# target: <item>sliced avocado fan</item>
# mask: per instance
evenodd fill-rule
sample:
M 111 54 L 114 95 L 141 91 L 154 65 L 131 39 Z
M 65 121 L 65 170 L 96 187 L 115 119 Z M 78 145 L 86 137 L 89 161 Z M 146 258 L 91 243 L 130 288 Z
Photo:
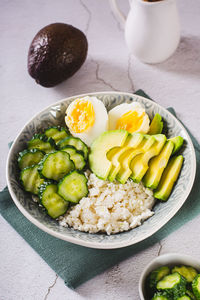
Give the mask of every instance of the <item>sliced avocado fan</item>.
M 151 135 L 158 134 L 162 133 L 163 128 L 163 124 L 161 115 L 157 113 L 156 113 L 150 125 L 150 128 L 148 134 Z
M 174 184 L 178 178 L 183 162 L 183 156 L 181 155 L 177 156 L 175 156 L 171 158 L 165 170 L 164 171 L 159 184 L 157 188 L 154 192 L 154 197 L 162 201 L 166 201 L 171 193 Z

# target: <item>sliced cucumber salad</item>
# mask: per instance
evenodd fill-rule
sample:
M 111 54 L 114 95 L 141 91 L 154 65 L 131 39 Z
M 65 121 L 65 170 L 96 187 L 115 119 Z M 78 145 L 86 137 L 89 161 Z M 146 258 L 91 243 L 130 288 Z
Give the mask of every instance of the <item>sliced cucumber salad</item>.
M 42 151 L 37 149 L 33 149 L 27 150 L 27 149 L 19 153 L 18 159 L 18 163 L 21 170 L 27 167 L 38 164 L 44 156 L 45 153 Z
M 82 152 L 78 150 L 73 146 L 68 145 L 63 148 L 61 148 L 61 150 L 66 152 L 70 155 L 70 159 L 72 160 L 74 164 L 76 169 L 78 170 L 82 170 L 85 166 L 86 164 L 86 160 L 84 158 L 83 152 Z
M 68 153 L 63 151 L 56 151 L 45 155 L 45 157 L 40 161 L 38 170 L 42 178 L 52 179 L 53 180 L 58 181 L 75 168 L 74 164 L 70 157 Z
M 87 159 L 88 155 L 88 148 L 86 144 L 81 140 L 79 138 L 70 136 L 71 137 L 67 137 L 60 141 L 58 144 L 59 149 L 61 149 L 69 145 L 69 146 L 73 146 L 74 147 L 79 151 L 83 152 L 84 158 Z
M 38 165 L 33 165 L 35 166 L 28 167 L 23 169 L 20 174 L 20 179 L 25 191 L 30 192 L 36 195 L 38 194 L 38 189 L 40 185 L 44 182 L 44 179 L 41 178 L 39 173 L 38 170 Z
M 70 135 L 68 131 L 65 128 L 61 127 L 62 128 L 58 127 L 52 126 L 54 127 L 50 127 L 46 129 L 44 133 L 48 138 L 50 137 L 54 140 L 56 144 L 61 140 L 69 136 Z
M 49 216 L 55 219 L 66 213 L 70 203 L 77 203 L 88 194 L 87 180 L 84 174 L 79 171 L 84 170 L 87 163 L 88 152 L 88 148 L 79 138 L 75 138 L 69 135 L 67 129 L 58 127 L 50 127 L 44 131 L 44 133 L 35 134 L 32 139 L 27 142 L 27 148 L 20 152 L 18 156 L 18 163 L 20 171 L 20 181 L 24 190 L 38 196 L 41 204 Z
M 148 299 L 157 300 L 189 300 L 187 299 L 196 300 L 200 300 L 200 275 L 194 267 L 182 265 L 180 267 L 179 265 L 171 268 L 168 266 L 163 266 L 158 268 L 150 273 L 147 279 L 146 284 L 146 294 L 148 297 Z
M 31 140 L 29 141 L 28 142 L 28 149 L 38 149 L 46 153 L 48 153 L 56 149 L 56 145 L 54 141 L 51 137 L 49 138 L 47 137 L 43 134 L 35 134 Z
M 76 171 L 74 171 L 69 174 L 68 174 L 62 179 L 58 185 L 58 194 L 63 197 L 66 201 L 69 201 L 73 203 L 78 203 L 80 199 L 87 196 L 88 192 L 87 184 L 87 180 L 84 174 L 79 173 Z
M 58 195 L 57 190 L 57 185 L 51 182 L 47 182 L 49 181 L 45 182 L 39 187 L 39 194 L 40 202 L 45 208 L 49 216 L 50 216 L 53 218 L 57 218 L 62 215 L 66 212 L 68 208 L 69 202 L 64 200 L 61 196 Z

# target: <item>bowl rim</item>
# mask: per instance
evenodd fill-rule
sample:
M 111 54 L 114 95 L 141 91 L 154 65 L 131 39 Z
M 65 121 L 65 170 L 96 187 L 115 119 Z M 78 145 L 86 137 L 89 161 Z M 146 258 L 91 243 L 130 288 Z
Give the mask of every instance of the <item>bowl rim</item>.
M 9 192 L 15 204 L 22 214 L 32 223 L 45 232 L 53 236 L 62 240 L 83 246 L 91 248 L 102 249 L 114 249 L 126 247 L 137 243 L 146 239 L 151 236 L 165 225 L 178 211 L 182 206 L 186 200 L 192 188 L 194 181 L 196 173 L 196 157 L 194 147 L 190 137 L 186 129 L 182 124 L 172 113 L 162 106 L 155 102 L 145 97 L 136 94 L 124 92 L 108 91 L 93 92 L 70 96 L 71 97 L 64 98 L 54 103 L 49 105 L 42 110 L 37 113 L 26 123 L 17 135 L 9 151 L 6 164 L 6 179 Z M 182 201 L 178 202 L 178 204 L 172 212 L 166 216 L 160 227 L 150 231 L 143 237 L 138 238 L 133 240 L 131 239 L 126 242 L 108 242 L 105 244 L 101 243 L 82 240 L 75 237 L 70 236 L 66 236 L 61 233 L 48 228 L 37 220 L 30 214 L 28 213 L 20 203 L 14 193 L 11 186 L 9 176 L 9 164 L 11 155 L 16 143 L 18 142 L 18 139 L 26 126 L 36 118 L 37 116 L 53 106 L 59 105 L 60 103 L 68 101 L 72 99 L 77 98 L 88 96 L 97 95 L 102 95 L 102 94 L 106 95 L 113 94 L 117 95 L 121 95 L 143 99 L 147 102 L 152 103 L 163 110 L 164 109 L 176 123 L 178 123 L 180 127 L 184 132 L 187 138 L 187 141 L 191 148 L 192 174 L 189 181 L 188 188 L 182 196 Z
M 145 283 L 145 280 L 150 272 L 155 269 L 158 267 L 153 268 L 152 269 L 153 265 L 159 264 L 161 266 L 175 264 L 175 260 L 177 263 L 178 264 L 184 264 L 190 266 L 190 265 L 194 267 L 198 270 L 200 271 L 200 261 L 199 259 L 189 255 L 180 253 L 170 252 L 171 253 L 166 253 L 158 256 L 151 260 L 145 267 L 142 272 L 140 276 L 138 287 L 139 295 L 141 300 L 145 300 L 143 291 L 143 287 Z M 165 260 L 165 259 L 169 261 L 168 263 L 164 263 L 161 261 Z M 185 262 L 185 263 L 183 262 L 184 260 Z M 189 262 L 189 263 L 187 262 L 188 260 Z M 181 261 L 180 263 L 178 262 Z

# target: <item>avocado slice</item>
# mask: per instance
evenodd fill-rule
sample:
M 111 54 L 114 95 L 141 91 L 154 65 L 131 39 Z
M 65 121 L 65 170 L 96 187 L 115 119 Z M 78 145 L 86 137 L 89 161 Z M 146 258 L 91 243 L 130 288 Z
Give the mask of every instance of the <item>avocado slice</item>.
M 163 124 L 161 115 L 157 113 L 156 113 L 150 125 L 150 128 L 148 133 L 149 135 L 153 135 L 162 133 L 163 128 Z
M 137 183 L 140 182 L 148 169 L 148 164 L 150 159 L 153 157 L 158 155 L 162 149 L 166 141 L 166 136 L 162 134 L 157 134 L 159 135 L 154 135 L 155 140 L 156 138 L 156 143 L 151 146 L 149 150 L 142 154 L 138 155 L 131 161 L 130 168 L 132 172 L 131 176 L 130 177 L 133 181 Z
M 128 131 L 122 130 L 110 130 L 112 131 L 107 131 L 103 133 L 92 143 L 91 147 L 91 151 L 89 155 L 89 164 L 91 169 L 95 175 L 101 179 L 106 180 L 108 176 L 111 169 L 112 165 L 111 161 L 107 158 L 107 154 L 112 148 L 117 147 L 122 147 L 124 144 L 129 134 Z
M 156 189 L 158 185 L 161 178 L 163 172 L 165 168 L 166 167 L 172 153 L 174 147 L 174 143 L 171 141 L 167 141 L 164 146 L 159 155 L 151 159 L 150 163 L 149 164 L 149 168 L 146 173 L 143 180 L 145 186 L 150 188 L 152 189 Z
M 183 162 L 183 156 L 181 155 L 177 156 L 175 156 L 171 158 L 165 170 L 164 171 L 159 184 L 157 188 L 154 192 L 154 197 L 162 201 L 166 201 L 170 195 L 173 187 L 175 183 L 178 178 Z
M 179 151 L 183 144 L 184 140 L 181 136 L 178 136 L 168 139 L 174 143 L 174 148 L 172 154 L 173 155 L 177 153 Z
M 144 135 L 140 133 L 132 133 L 134 134 L 129 134 L 125 143 L 123 146 L 124 147 L 119 147 L 112 149 L 108 152 L 107 157 L 110 161 L 111 161 L 112 165 L 108 178 L 109 181 L 111 181 L 115 180 L 116 176 L 119 171 L 121 167 L 121 165 L 119 159 L 122 154 L 129 149 L 133 150 L 137 147 L 139 146 L 139 145 L 142 141 L 144 137 Z
M 130 176 L 132 172 L 130 168 L 130 164 L 132 160 L 135 156 L 146 152 L 156 141 L 154 137 L 153 136 L 145 135 L 144 136 L 144 137 L 137 149 L 130 149 L 126 151 L 120 156 L 119 161 L 120 165 L 120 169 L 116 177 L 116 178 L 119 182 L 123 184 L 127 181 Z

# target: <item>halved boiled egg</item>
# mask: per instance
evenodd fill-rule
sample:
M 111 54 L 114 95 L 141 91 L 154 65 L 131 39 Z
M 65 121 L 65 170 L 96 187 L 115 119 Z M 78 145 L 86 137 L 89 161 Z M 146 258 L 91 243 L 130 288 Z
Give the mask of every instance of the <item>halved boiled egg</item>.
M 129 131 L 131 133 L 135 132 L 146 133 L 149 131 L 149 125 L 150 121 L 148 116 L 146 113 L 144 108 L 138 103 L 136 102 L 132 102 L 134 103 L 124 103 L 117 106 L 110 110 L 108 114 L 109 124 L 108 126 L 109 130 L 122 129 Z
M 108 129 L 108 116 L 107 111 L 104 105 L 100 100 L 95 97 L 86 96 L 86 97 L 76 99 L 69 105 L 66 111 L 65 121 L 72 135 L 79 138 L 83 141 L 89 146 L 91 145 L 92 141 L 102 133 Z

